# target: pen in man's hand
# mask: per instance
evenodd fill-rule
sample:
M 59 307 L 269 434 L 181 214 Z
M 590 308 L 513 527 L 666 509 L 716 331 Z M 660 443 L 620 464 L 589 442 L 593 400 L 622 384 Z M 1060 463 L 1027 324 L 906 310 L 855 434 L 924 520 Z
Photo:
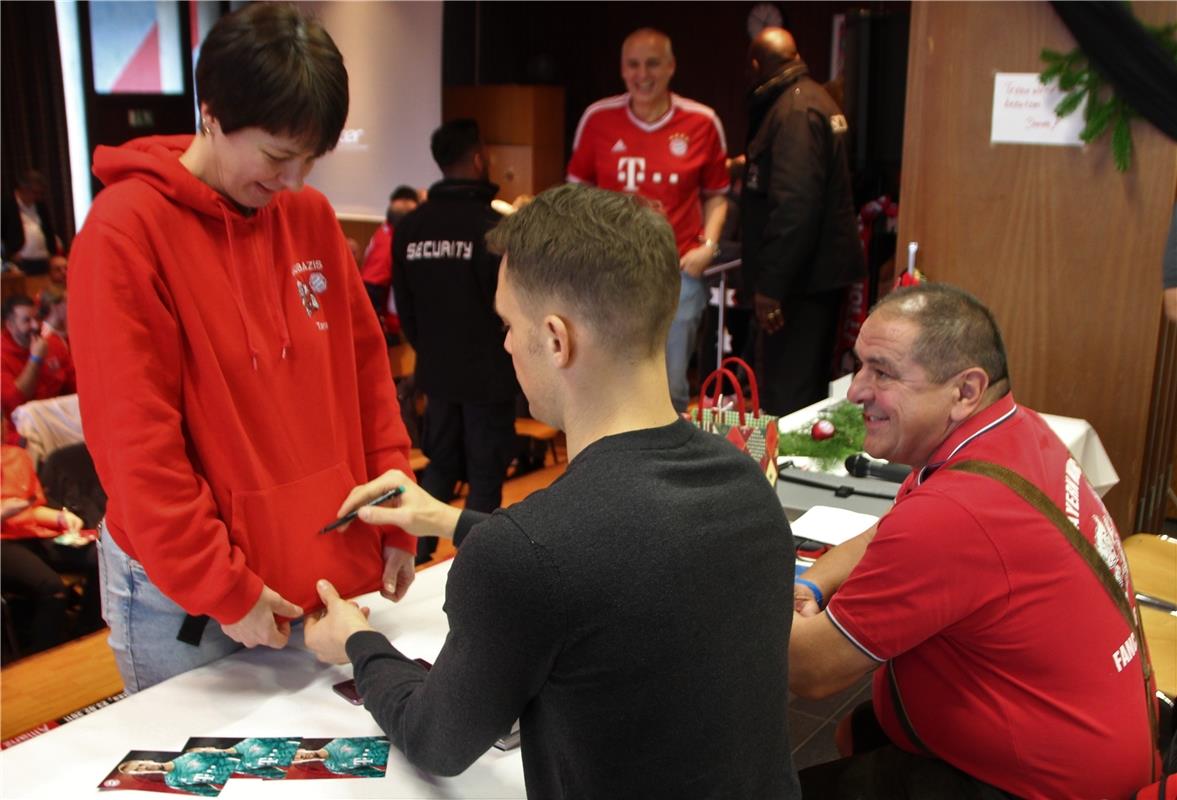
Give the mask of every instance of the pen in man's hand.
M 392 499 L 397 497 L 405 492 L 405 486 L 398 486 L 391 490 L 387 491 L 367 502 L 322 528 L 319 532 L 321 534 L 329 532 L 338 528 L 354 520 L 358 515 L 360 508 L 367 506 L 376 506 L 381 505 Z

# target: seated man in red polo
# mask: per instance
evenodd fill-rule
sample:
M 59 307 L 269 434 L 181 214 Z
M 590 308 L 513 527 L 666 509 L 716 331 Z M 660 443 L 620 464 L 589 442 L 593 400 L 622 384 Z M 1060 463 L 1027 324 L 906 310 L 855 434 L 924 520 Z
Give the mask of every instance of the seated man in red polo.
M 862 327 L 854 350 L 861 363 L 848 397 L 863 406 L 868 454 L 914 467 L 891 510 L 874 527 L 821 557 L 795 587 L 795 610 L 789 653 L 789 687 L 802 697 L 823 697 L 845 688 L 875 669 L 873 701 L 856 710 L 839 730 L 839 748 L 855 755 L 801 772 L 803 794 L 814 797 L 1125 798 L 1149 782 L 1157 759 L 1152 736 L 1153 693 L 1144 676 L 1147 655 L 1129 621 L 1135 600 L 1118 534 L 1110 515 L 1064 446 L 1036 413 L 1014 402 L 1003 343 L 992 314 L 970 294 L 934 283 L 900 290 L 881 300 Z M 1057 524 L 1028 500 L 1037 486 L 1041 508 L 1056 507 Z M 1017 474 L 995 478 L 994 463 Z M 1017 475 L 1029 483 L 1016 493 Z M 1090 548 L 1091 566 L 1078 552 Z
M 13 409 L 31 400 L 45 399 L 76 391 L 74 369 L 68 348 L 62 340 L 52 341 L 55 337 L 41 337 L 41 325 L 31 298 L 18 294 L 5 299 L 3 306 L 3 330 L 0 336 L 2 343 L 2 361 L 0 365 L 0 402 L 4 416 L 9 418 Z

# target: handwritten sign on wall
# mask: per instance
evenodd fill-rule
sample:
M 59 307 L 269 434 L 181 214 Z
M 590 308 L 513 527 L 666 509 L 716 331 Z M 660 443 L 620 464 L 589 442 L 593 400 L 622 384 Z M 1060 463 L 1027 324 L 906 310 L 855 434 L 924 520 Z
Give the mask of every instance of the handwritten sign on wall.
M 1084 126 L 1084 103 L 1067 117 L 1058 118 L 1053 111 L 1065 94 L 1055 84 L 1041 85 L 1037 73 L 995 73 L 991 137 L 991 143 L 1010 143 L 1075 146 L 1084 144 L 1078 135 Z

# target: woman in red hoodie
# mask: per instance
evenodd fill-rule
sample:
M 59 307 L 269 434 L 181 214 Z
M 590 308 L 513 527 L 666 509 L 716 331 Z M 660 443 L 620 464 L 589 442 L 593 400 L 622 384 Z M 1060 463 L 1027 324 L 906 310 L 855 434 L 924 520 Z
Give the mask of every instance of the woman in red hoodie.
M 336 513 L 351 488 L 394 467 L 408 473 L 409 442 L 399 413 L 383 338 L 332 208 L 322 194 L 302 184 L 315 160 L 335 146 L 348 112 L 348 85 L 342 57 L 324 29 L 289 6 L 258 2 L 220 19 L 204 42 L 195 75 L 202 120 L 197 136 L 149 137 L 95 152 L 94 171 L 106 186 L 94 203 L 71 256 L 69 321 L 87 442 L 109 501 L 100 544 L 105 616 L 126 689 L 135 691 L 245 646 L 283 647 L 290 635 L 290 620 L 318 606 L 314 580 L 325 575 L 351 595 L 377 589 L 400 600 L 413 578 L 413 541 L 405 532 L 356 523 L 327 535 L 317 533 Z

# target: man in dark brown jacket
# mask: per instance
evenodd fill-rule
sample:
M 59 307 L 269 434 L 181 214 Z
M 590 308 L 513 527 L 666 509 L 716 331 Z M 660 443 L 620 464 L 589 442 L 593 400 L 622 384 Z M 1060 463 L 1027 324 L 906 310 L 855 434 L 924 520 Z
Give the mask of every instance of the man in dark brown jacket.
M 838 317 L 845 288 L 863 276 L 865 270 L 857 229 L 845 144 L 846 118 L 824 89 L 810 77 L 791 35 L 782 28 L 766 28 L 753 41 L 748 54 L 748 74 L 751 80 L 749 135 L 746 151 L 747 164 L 742 200 L 744 284 L 752 290 L 757 323 L 763 336 L 761 385 L 764 410 L 779 416 L 826 397 Z

